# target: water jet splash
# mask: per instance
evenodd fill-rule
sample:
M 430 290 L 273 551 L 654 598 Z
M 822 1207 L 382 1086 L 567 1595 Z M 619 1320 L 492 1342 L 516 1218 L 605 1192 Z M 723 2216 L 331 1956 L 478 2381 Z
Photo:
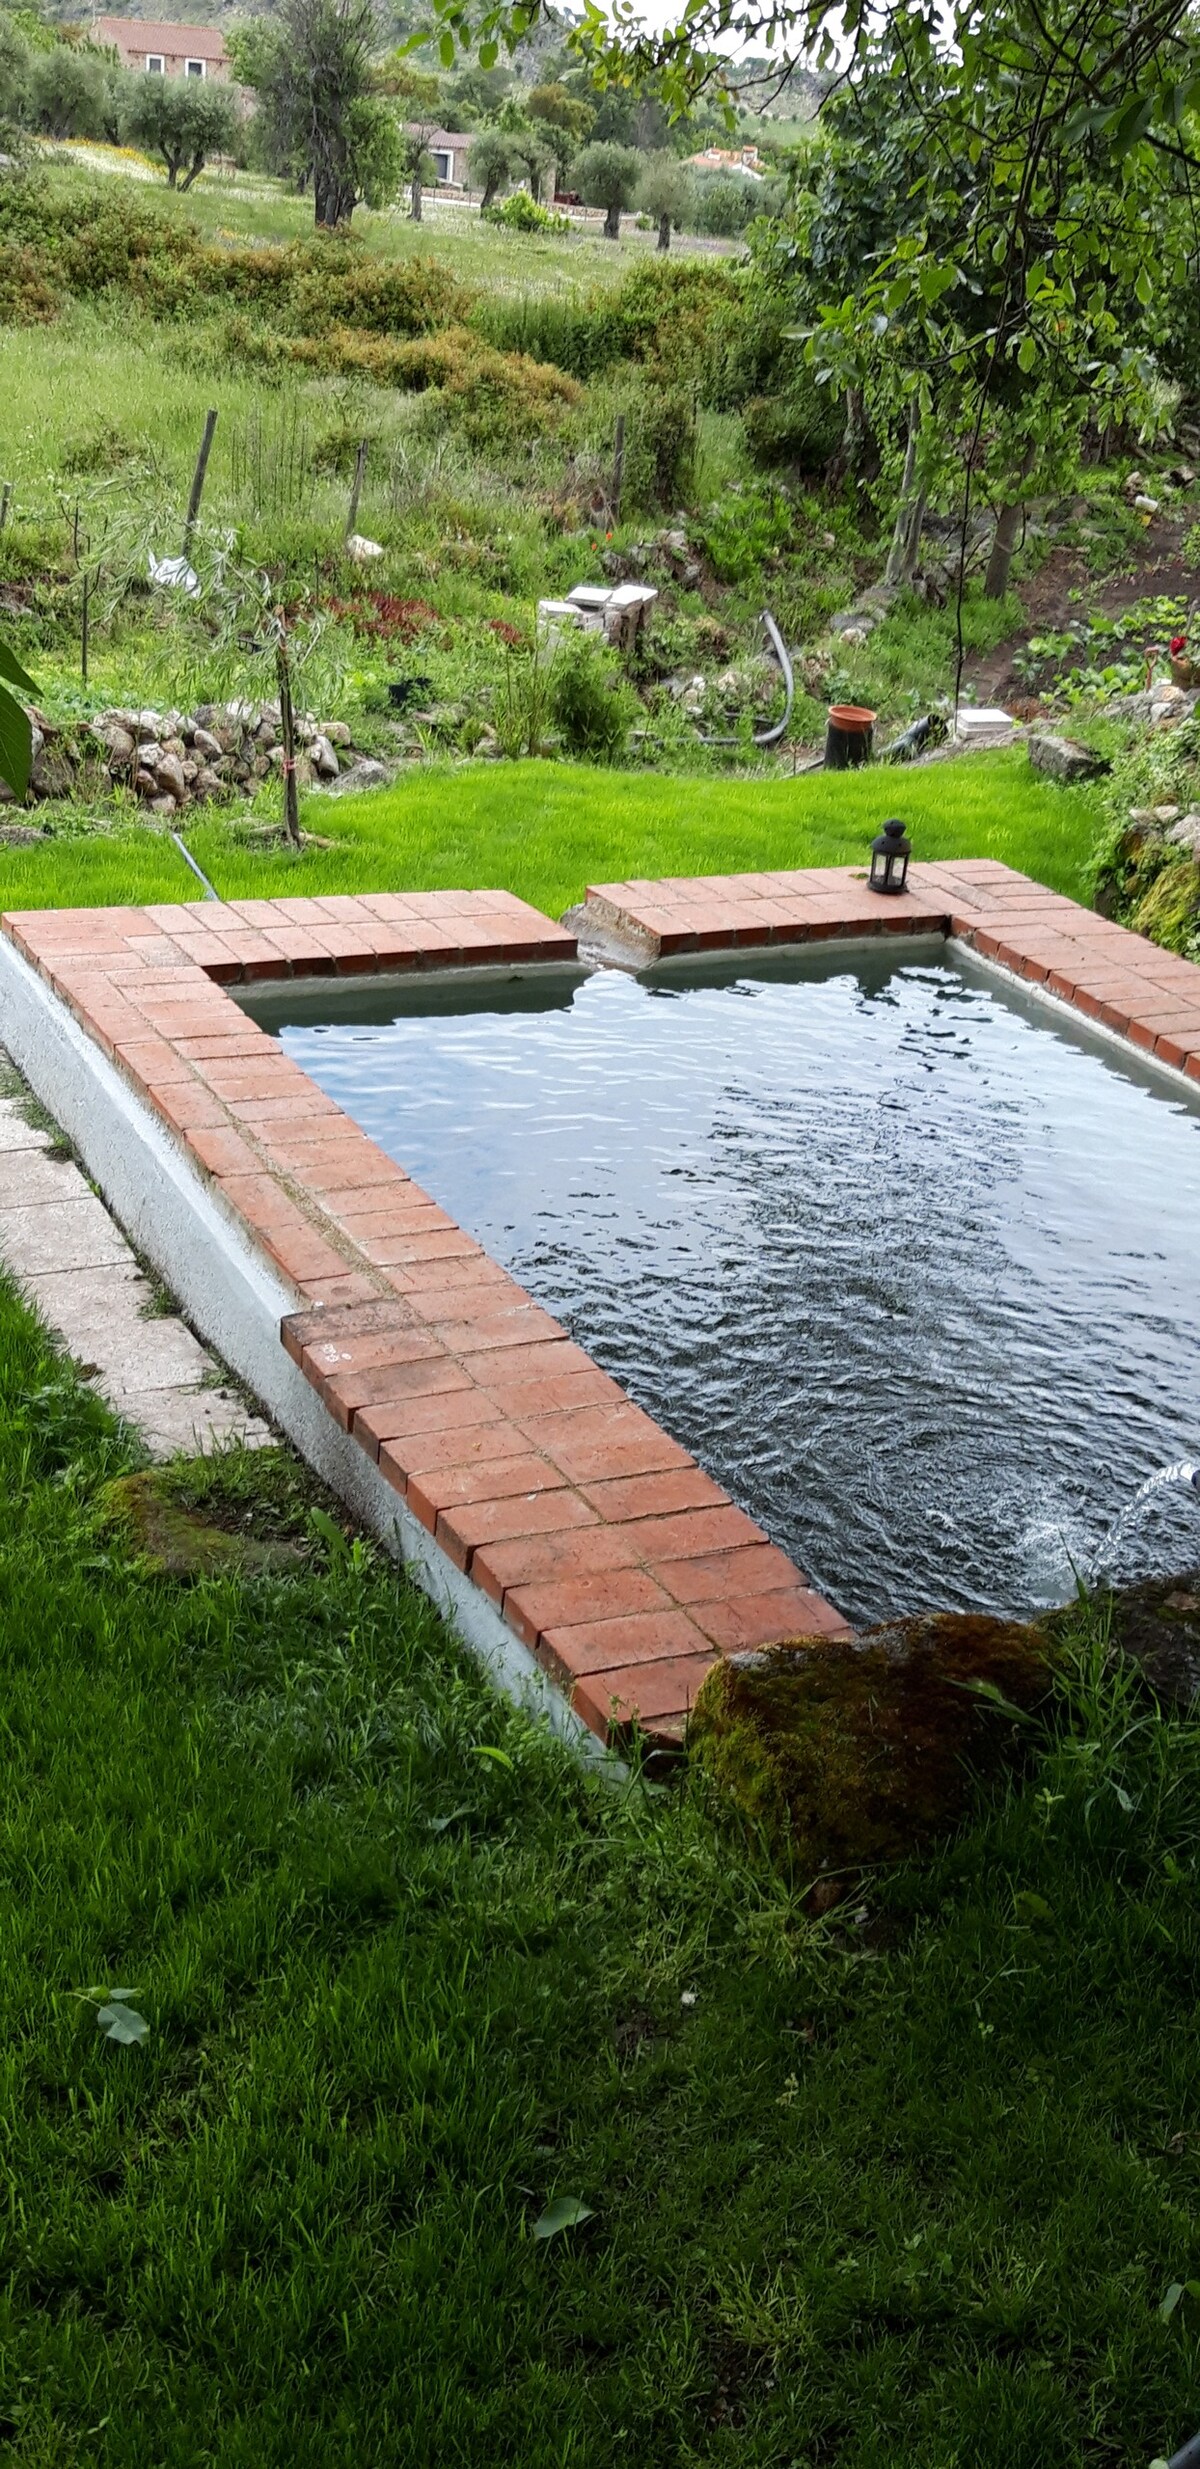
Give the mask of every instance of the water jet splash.
M 1115 1566 L 1121 1546 L 1130 1530 L 1139 1522 L 1148 1504 L 1159 1494 L 1171 1488 L 1188 1485 L 1200 1492 L 1200 1462 L 1185 1459 L 1173 1462 L 1157 1470 L 1145 1480 L 1121 1512 L 1091 1559 L 1090 1570 L 1093 1575 Z

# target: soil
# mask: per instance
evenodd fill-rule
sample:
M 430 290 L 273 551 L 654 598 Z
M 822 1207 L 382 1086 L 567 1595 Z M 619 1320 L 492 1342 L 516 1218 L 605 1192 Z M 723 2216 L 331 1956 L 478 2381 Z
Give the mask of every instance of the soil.
M 1200 582 L 1196 566 L 1182 558 L 1183 541 L 1194 520 L 1194 509 L 1179 515 L 1154 517 L 1134 552 L 1134 567 L 1099 578 L 1090 572 L 1085 549 L 1058 545 L 1020 588 L 1028 623 L 999 646 L 965 664 L 964 681 L 977 703 L 1012 708 L 1019 702 L 1021 719 L 1035 716 L 1036 704 L 1023 694 L 1023 683 L 1013 665 L 1033 634 L 1062 630 L 1085 610 L 1111 617 L 1143 600 L 1163 596 L 1191 598 Z

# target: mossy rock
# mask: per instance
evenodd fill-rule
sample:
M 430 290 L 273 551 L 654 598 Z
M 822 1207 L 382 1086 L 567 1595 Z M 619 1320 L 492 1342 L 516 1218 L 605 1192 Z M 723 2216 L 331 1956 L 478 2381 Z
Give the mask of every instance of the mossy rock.
M 1200 929 L 1200 867 L 1189 855 L 1182 853 L 1163 865 L 1148 890 L 1133 909 L 1130 922 L 1136 930 L 1164 948 L 1183 954 Z
M 807 1873 L 899 1860 L 966 1815 L 976 1782 L 1018 1763 L 1037 1740 L 1037 1711 L 1051 1696 L 1054 1674 L 1071 1653 L 1078 1608 L 1071 1605 L 1029 1623 L 945 1612 L 902 1618 L 844 1639 L 802 1639 L 714 1664 L 698 1695 L 687 1734 L 688 1753 L 779 1853 L 788 1853 Z M 1111 1656 L 1128 1659 L 1153 1697 L 1176 1712 L 1200 1711 L 1200 1570 L 1158 1578 L 1096 1598 L 1093 1611 L 1108 1630 Z
M 1019 1720 L 1048 1695 L 1048 1643 L 1039 1628 L 979 1615 L 933 1613 L 897 1620 L 844 1640 L 801 1640 L 717 1663 L 702 1684 L 688 1730 L 688 1751 L 779 1850 L 786 1844 L 806 1870 L 895 1860 L 964 1812 L 974 1778 L 1009 1760 L 1025 1727 Z
M 154 1469 L 121 1478 L 108 1487 L 103 1501 L 108 1521 L 116 1527 L 158 1574 L 179 1578 L 201 1578 L 228 1575 L 293 1575 L 306 1564 L 307 1555 L 300 1542 L 230 1532 L 174 1497 L 168 1474 Z

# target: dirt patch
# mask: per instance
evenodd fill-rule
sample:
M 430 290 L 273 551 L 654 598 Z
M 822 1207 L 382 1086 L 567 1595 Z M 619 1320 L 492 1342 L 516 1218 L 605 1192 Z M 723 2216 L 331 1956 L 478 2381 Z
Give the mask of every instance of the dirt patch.
M 1193 596 L 1200 585 L 1200 569 L 1183 558 L 1183 543 L 1195 517 L 1190 510 L 1180 517 L 1156 516 L 1133 551 L 1133 569 L 1098 578 L 1090 572 L 1085 548 L 1059 544 L 1019 590 L 1027 620 L 1021 629 L 991 651 L 967 662 L 963 677 L 978 703 L 1005 706 L 1029 692 L 1014 663 L 1033 635 L 1063 630 L 1086 612 L 1112 617 L 1148 598 Z

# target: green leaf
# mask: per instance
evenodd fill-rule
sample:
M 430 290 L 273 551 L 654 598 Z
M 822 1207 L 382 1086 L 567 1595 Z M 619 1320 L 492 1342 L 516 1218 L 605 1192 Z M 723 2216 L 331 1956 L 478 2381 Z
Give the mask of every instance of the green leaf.
M 1051 1906 L 1044 1898 L 1032 1890 L 1024 1889 L 1017 1892 L 1014 1898 L 1015 1917 L 1021 1922 L 1048 1924 L 1053 1922 L 1054 1914 Z
M 345 1535 L 328 1513 L 315 1504 L 309 1511 L 309 1523 L 314 1532 L 323 1539 L 332 1551 L 339 1556 L 345 1556 L 349 1549 Z
M 1200 2299 L 1200 2281 L 1190 2279 L 1182 2283 L 1177 2282 L 1170 2284 L 1158 2310 L 1161 2319 L 1168 2320 L 1183 2303 L 1188 2302 L 1194 2306 Z
M 455 44 L 453 35 L 448 31 L 444 31 L 439 40 L 439 54 L 442 65 L 447 69 L 453 68 L 455 57 Z
M 1026 336 L 1020 344 L 1017 356 L 1019 367 L 1023 373 L 1030 373 L 1036 365 L 1037 357 L 1037 347 L 1032 337 Z
M 511 1773 L 515 1772 L 514 1762 L 510 1756 L 497 1747 L 486 1744 L 471 1744 L 471 1753 L 497 1765 Z
M 32 738 L 29 718 L 6 686 L 0 685 L 0 774 L 19 799 L 24 797 L 28 787 L 32 753 Z
M 100 2008 L 97 2017 L 98 2026 L 107 2039 L 119 2045 L 131 2047 L 148 2039 L 150 2027 L 144 2018 L 135 2010 L 119 2003 L 110 2003 Z
M 977 1679 L 963 1682 L 951 1682 L 950 1685 L 976 1697 L 1010 1719 L 1028 1725 L 1034 1722 L 1034 1717 L 1008 1700 L 995 1682 L 985 1679 Z
M 565 2229 L 575 2227 L 595 2216 L 594 2210 L 579 2197 L 564 2197 L 556 2198 L 544 2211 L 534 2226 L 532 2235 L 535 2240 L 545 2240 Z
M 18 661 L 8 645 L 0 638 L 0 677 L 24 692 L 35 695 L 37 691 L 36 685 Z

